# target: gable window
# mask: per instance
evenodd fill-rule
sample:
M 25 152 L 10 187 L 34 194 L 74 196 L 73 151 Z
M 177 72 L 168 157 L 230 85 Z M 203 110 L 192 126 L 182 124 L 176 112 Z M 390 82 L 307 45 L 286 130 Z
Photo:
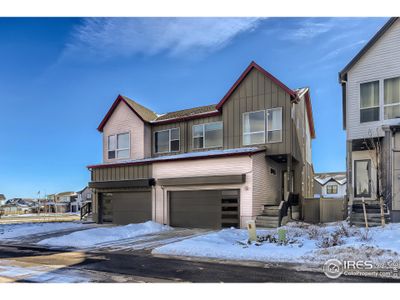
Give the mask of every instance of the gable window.
M 155 153 L 159 153 L 176 152 L 180 150 L 180 132 L 179 128 L 172 128 L 174 129 L 169 129 L 155 132 Z
M 265 143 L 265 111 L 264 110 L 260 111 L 252 112 L 247 112 L 243 114 L 243 145 L 261 144 Z
M 267 142 L 270 143 L 277 142 L 281 142 L 282 140 L 282 108 L 280 107 L 278 108 L 268 109 L 267 112 Z
M 205 124 L 195 125 L 192 127 L 193 139 L 193 148 L 196 149 L 208 148 L 223 147 L 223 126 L 222 122 L 215 122 L 213 123 L 209 123 Z
M 373 81 L 375 82 L 364 83 L 360 85 L 360 123 L 375 121 L 379 121 L 379 81 Z
M 108 159 L 113 159 L 117 158 L 118 159 L 129 158 L 130 154 L 130 138 L 129 133 L 122 133 L 120 134 L 112 135 L 108 136 Z
M 398 78 L 393 78 L 384 80 L 384 118 L 387 119 L 399 118 L 400 116 L 400 77 L 396 77 Z
M 371 164 L 371 160 L 367 159 L 369 160 L 358 160 L 354 161 L 355 174 L 354 178 L 355 184 L 354 189 L 355 187 L 355 197 L 370 197 L 371 195 L 371 172 L 370 168 Z
M 336 185 L 327 185 L 326 190 L 328 195 L 329 194 L 337 194 L 338 192 L 338 186 Z

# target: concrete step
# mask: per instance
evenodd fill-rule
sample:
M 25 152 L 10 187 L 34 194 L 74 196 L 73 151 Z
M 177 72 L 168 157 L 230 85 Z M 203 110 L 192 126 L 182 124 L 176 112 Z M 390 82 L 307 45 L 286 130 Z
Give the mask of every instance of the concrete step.
M 279 216 L 279 206 L 273 205 L 264 205 L 264 209 L 263 210 L 262 215 L 267 216 Z
M 256 217 L 256 221 L 263 221 L 272 222 L 279 221 L 279 217 L 277 216 L 270 216 L 260 215 Z
M 353 225 L 359 227 L 365 227 L 365 223 L 363 222 L 350 222 L 352 226 Z M 368 226 L 370 227 L 374 227 L 381 226 L 381 222 L 368 222 Z
M 278 223 L 272 222 L 266 222 L 256 221 L 256 226 L 259 228 L 276 228 L 278 227 Z

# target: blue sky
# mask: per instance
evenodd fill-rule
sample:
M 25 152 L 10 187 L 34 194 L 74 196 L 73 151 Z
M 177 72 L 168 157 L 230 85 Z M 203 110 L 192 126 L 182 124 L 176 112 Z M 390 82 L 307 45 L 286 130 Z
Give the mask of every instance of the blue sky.
M 39 190 L 43 194 L 83 188 L 90 178 L 85 165 L 101 162 L 101 135 L 95 129 L 118 94 L 124 94 L 160 113 L 218 102 L 249 63 L 254 60 L 291 88 L 310 86 L 317 137 L 313 142 L 313 161 L 316 172 L 345 170 L 345 133 L 342 129 L 341 90 L 336 75 L 385 22 L 387 18 L 283 18 L 247 19 L 219 18 L 184 19 L 132 18 L 105 19 L 60 18 L 0 18 L 0 192 L 8 197 L 34 197 Z

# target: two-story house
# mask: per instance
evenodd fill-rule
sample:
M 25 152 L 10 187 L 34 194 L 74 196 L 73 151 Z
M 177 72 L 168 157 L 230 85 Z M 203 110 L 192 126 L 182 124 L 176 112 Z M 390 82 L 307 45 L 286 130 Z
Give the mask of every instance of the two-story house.
M 344 199 L 346 196 L 346 172 L 332 172 L 328 173 L 316 173 L 314 177 L 315 182 L 314 183 L 314 198 L 333 198 Z
M 150 220 L 178 227 L 218 228 L 231 226 L 245 227 L 247 221 L 257 219 L 260 225 L 278 226 L 277 215 L 281 201 L 289 198 L 290 193 L 299 195 L 300 199 L 313 196 L 313 176 L 311 154 L 311 141 L 315 136 L 309 88 L 292 90 L 253 61 L 217 104 L 181 110 L 160 115 L 124 96 L 119 95 L 97 129 L 103 134 L 103 163 L 89 166 L 91 173 L 90 187 L 93 191 L 94 220 L 119 224 L 135 223 Z
M 370 206 L 372 221 L 379 221 L 380 200 L 383 199 L 385 206 L 385 214 L 390 215 L 392 221 L 400 222 L 400 136 L 399 132 L 400 124 L 400 18 L 394 17 L 389 20 L 365 46 L 347 65 L 339 74 L 339 78 L 343 93 L 343 125 L 347 135 L 347 187 L 350 207 L 353 215 L 360 211 L 360 201 L 364 200 Z

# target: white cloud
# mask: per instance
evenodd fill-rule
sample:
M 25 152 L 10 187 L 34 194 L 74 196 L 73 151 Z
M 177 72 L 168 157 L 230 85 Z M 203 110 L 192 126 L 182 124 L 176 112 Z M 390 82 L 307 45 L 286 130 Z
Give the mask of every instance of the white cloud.
M 330 22 L 321 22 L 309 20 L 306 20 L 306 21 L 299 24 L 297 28 L 291 31 L 289 31 L 287 35 L 283 35 L 283 39 L 293 40 L 296 41 L 296 40 L 311 39 L 316 37 L 331 30 L 333 28 L 333 24 Z
M 163 52 L 170 55 L 175 55 L 194 50 L 199 51 L 215 51 L 225 46 L 235 37 L 240 33 L 253 30 L 259 25 L 260 19 L 254 18 L 88 18 L 83 20 L 82 24 L 76 27 L 73 33 L 71 42 L 67 45 L 66 53 L 77 52 L 95 54 L 102 57 L 125 56 L 136 54 L 152 55 Z

